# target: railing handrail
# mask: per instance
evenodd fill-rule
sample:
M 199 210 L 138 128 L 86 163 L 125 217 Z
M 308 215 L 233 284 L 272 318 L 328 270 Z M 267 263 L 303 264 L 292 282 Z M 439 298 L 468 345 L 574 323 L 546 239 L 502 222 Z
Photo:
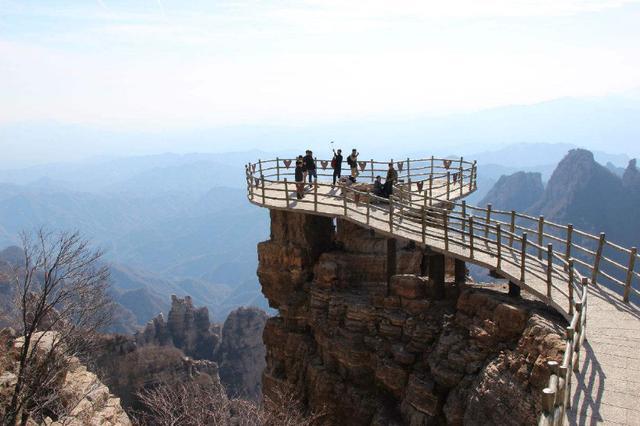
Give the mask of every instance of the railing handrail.
M 512 211 L 494 210 L 490 204 L 485 208 L 468 205 L 462 199 L 477 188 L 477 163 L 459 159 L 431 158 L 418 160 L 405 159 L 408 168 L 397 171 L 409 181 L 395 184 L 393 194 L 389 199 L 350 187 L 342 187 L 342 194 L 330 196 L 342 202 L 343 217 L 354 219 L 354 215 L 363 215 L 362 221 L 370 227 L 373 220 L 380 221 L 369 213 L 372 209 L 388 213 L 388 233 L 403 231 L 424 244 L 427 238 L 444 239 L 444 250 L 455 256 L 462 256 L 448 250 L 452 245 L 469 251 L 470 260 L 482 264 L 477 258 L 477 252 L 494 256 L 498 253 L 496 271 L 513 278 L 514 283 L 523 287 L 560 312 L 568 321 L 565 353 L 561 363 L 549 362 L 551 373 L 547 387 L 543 391 L 543 412 L 540 417 L 540 425 L 562 423 L 571 395 L 571 374 L 578 371 L 580 349 L 585 336 L 587 305 L 587 289 L 589 284 L 596 284 L 599 276 L 624 286 L 623 300 L 628 304 L 630 292 L 639 293 L 633 287 L 633 278 L 640 279 L 640 274 L 634 270 L 638 256 L 636 248 L 628 249 L 606 240 L 604 233 L 596 236 L 574 228 L 571 224 L 561 225 L 547 220 L 542 216 L 536 217 Z M 260 188 L 259 203 L 265 205 L 267 199 L 286 200 L 286 208 L 290 206 L 286 176 L 293 175 L 288 171 L 291 165 L 295 166 L 295 158 L 286 166 L 282 158 L 246 164 L 249 200 L 256 203 L 255 189 Z M 567 310 L 552 298 L 552 289 L 564 294 L 560 288 L 554 286 L 554 275 L 565 281 Z M 295 200 L 300 204 L 313 203 L 313 210 L 317 212 L 319 206 L 330 206 L 334 208 L 339 204 L 318 201 L 317 186 L 334 186 L 316 181 L 313 201 Z M 547 293 L 543 294 L 528 286 L 525 281 L 526 273 L 547 282 Z M 429 161 L 429 173 L 412 175 L 422 179 L 412 180 L 410 164 Z M 625 282 L 600 269 L 602 260 L 625 275 Z M 607 248 L 621 255 L 629 255 L 627 268 L 621 263 L 603 253 Z M 500 267 L 503 263 L 519 267 L 521 274 L 520 280 Z M 364 159 L 365 166 L 372 165 L 367 176 L 373 179 L 376 164 L 388 163 Z M 285 192 L 284 197 L 273 197 L 265 195 L 265 183 L 270 184 L 270 191 Z M 592 249 L 581 246 L 575 239 L 585 239 L 598 245 Z M 446 189 L 443 196 L 434 196 L 434 189 Z M 454 169 L 459 173 L 453 187 L 451 183 Z M 366 209 L 361 212 L 359 200 L 366 200 Z M 561 246 L 558 252 L 550 241 L 559 242 Z M 282 182 L 284 176 L 285 189 L 273 186 Z M 353 198 L 355 207 L 349 206 L 348 195 Z M 434 187 L 434 181 L 443 179 L 444 183 Z M 387 210 L 371 202 L 388 205 Z M 441 229 L 444 235 L 430 230 Z M 263 167 L 274 162 L 276 167 Z M 451 162 L 444 168 L 444 160 Z M 457 161 L 459 168 L 451 168 Z M 437 173 L 443 167 L 446 173 Z M 322 163 L 324 171 L 328 163 Z M 423 188 L 428 180 L 429 188 Z

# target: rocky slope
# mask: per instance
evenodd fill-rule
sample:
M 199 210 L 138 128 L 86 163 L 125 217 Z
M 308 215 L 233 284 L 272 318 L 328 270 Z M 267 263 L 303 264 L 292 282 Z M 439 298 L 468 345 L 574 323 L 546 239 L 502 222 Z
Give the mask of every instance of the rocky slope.
M 524 211 L 528 208 L 542 196 L 544 189 L 540 173 L 534 173 L 518 172 L 508 176 L 501 176 L 494 186 L 491 189 L 480 203 L 480 205 L 485 205 L 491 203 L 494 209 L 511 211 L 510 210 Z
M 113 425 L 124 426 L 131 424 L 129 417 L 121 406 L 120 399 L 114 396 L 106 385 L 102 383 L 96 375 L 80 362 L 78 358 L 72 357 L 67 360 L 67 364 L 61 380 L 52 391 L 52 396 L 57 402 L 49 412 L 49 417 L 42 419 L 29 419 L 27 424 L 45 424 L 49 426 Z M 0 356 L 0 417 L 2 417 L 4 403 L 10 395 L 17 378 L 18 362 L 12 358 L 16 353 L 11 350 L 4 352 Z M 53 332 L 48 332 L 38 339 L 39 343 L 38 350 L 46 351 L 50 349 Z M 8 341 L 18 348 L 23 344 L 24 340 L 20 338 Z M 5 344 L 5 339 L 12 334 L 3 329 L 0 343 Z
M 109 386 L 112 391 L 122 399 L 123 406 L 129 411 L 141 408 L 136 394 L 146 389 L 151 389 L 160 384 L 183 384 L 193 381 L 205 381 L 220 385 L 217 363 L 211 361 L 203 360 L 195 360 L 185 356 L 183 352 L 171 345 L 159 346 L 149 344 L 145 346 L 138 346 L 133 337 L 121 335 L 105 335 L 96 362 L 102 374 L 103 379 Z
M 537 303 L 511 299 L 503 294 L 464 286 L 446 285 L 444 296 L 438 294 L 431 281 L 423 276 L 431 253 L 399 240 L 397 247 L 397 273 L 387 285 L 386 239 L 353 224 L 338 220 L 335 232 L 332 219 L 289 212 L 271 211 L 271 239 L 258 245 L 259 263 L 258 275 L 265 295 L 279 315 L 268 320 L 263 334 L 267 350 L 267 365 L 263 379 L 263 392 L 268 396 L 285 386 L 301 394 L 309 409 L 325 412 L 331 424 L 366 425 L 421 424 L 534 424 L 540 408 L 540 395 L 548 373 L 546 360 L 560 360 L 563 349 L 561 320 Z

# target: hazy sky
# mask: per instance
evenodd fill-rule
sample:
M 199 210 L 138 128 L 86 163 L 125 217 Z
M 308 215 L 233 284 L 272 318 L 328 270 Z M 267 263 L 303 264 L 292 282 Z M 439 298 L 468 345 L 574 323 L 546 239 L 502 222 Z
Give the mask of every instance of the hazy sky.
M 640 87 L 640 2 L 628 0 L 557 0 L 367 1 L 333 0 L 261 1 L 78 0 L 74 1 L 0 0 L 0 125 L 34 121 L 89 125 L 114 130 L 151 130 L 246 124 L 282 124 L 293 125 L 375 117 L 398 118 L 472 110 L 510 104 L 527 104 L 560 97 L 600 95 Z

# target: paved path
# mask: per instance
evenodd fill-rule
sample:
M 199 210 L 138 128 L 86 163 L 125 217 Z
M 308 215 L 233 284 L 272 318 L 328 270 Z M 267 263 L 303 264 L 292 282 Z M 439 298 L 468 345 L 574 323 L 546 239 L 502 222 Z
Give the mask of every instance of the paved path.
M 504 243 L 500 245 L 488 235 L 484 239 L 486 228 L 474 227 L 474 251 L 470 246 L 470 235 L 459 224 L 446 230 L 437 217 L 425 226 L 415 212 L 394 208 L 390 215 L 389 205 L 382 203 L 355 202 L 351 193 L 345 200 L 340 189 L 320 184 L 316 191 L 308 189 L 304 200 L 296 200 L 293 184 L 289 184 L 287 193 L 282 182 L 269 182 L 264 185 L 264 199 L 261 186 L 250 188 L 249 201 L 264 207 L 306 212 L 333 217 L 341 217 L 384 234 L 402 238 L 426 245 L 436 251 L 495 271 L 554 308 L 569 320 L 571 320 L 567 268 L 553 262 L 549 282 L 546 258 L 540 259 L 531 253 L 525 256 L 525 270 L 523 275 L 521 250 Z M 588 286 L 587 339 L 580 355 L 580 370 L 573 385 L 573 407 L 568 416 L 571 424 L 588 425 L 599 423 L 640 425 L 640 308 L 636 305 L 623 303 L 621 295 L 599 286 Z

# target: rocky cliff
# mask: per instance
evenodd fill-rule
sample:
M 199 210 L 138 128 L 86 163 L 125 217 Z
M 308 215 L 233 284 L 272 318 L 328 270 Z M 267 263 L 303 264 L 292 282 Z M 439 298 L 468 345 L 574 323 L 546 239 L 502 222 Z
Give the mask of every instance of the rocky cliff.
M 247 308 L 241 307 L 231 312 L 223 325 L 221 342 L 216 351 L 215 359 L 219 366 L 221 380 L 225 387 L 228 395 L 232 397 L 241 396 L 248 399 L 259 400 L 261 393 L 261 377 L 266 364 L 265 359 L 265 348 L 262 339 L 263 330 L 268 317 L 265 312 L 257 308 Z
M 265 363 L 265 351 L 261 336 L 268 315 L 259 308 L 241 307 L 231 312 L 222 326 L 210 323 L 207 307 L 195 308 L 190 297 L 180 298 L 173 296 L 167 321 L 161 313 L 148 323 L 143 331 L 135 336 L 137 347 L 144 348 L 150 347 L 156 349 L 144 349 L 148 352 L 162 348 L 175 348 L 193 359 L 214 361 L 220 369 L 220 378 L 229 396 L 258 400 L 261 395 L 261 378 Z
M 300 394 L 309 409 L 326 413 L 329 423 L 354 425 L 433 424 L 534 424 L 540 408 L 540 394 L 547 376 L 546 360 L 560 360 L 563 349 L 561 320 L 535 302 L 512 299 L 503 294 L 463 285 L 446 284 L 444 294 L 424 274 L 433 253 L 400 241 L 396 245 L 397 271 L 387 284 L 387 243 L 383 237 L 348 222 L 337 220 L 336 227 L 330 218 L 271 210 L 271 239 L 258 245 L 259 265 L 258 274 L 264 293 L 280 314 L 268 320 L 263 334 L 267 350 L 267 365 L 263 378 L 263 391 L 268 397 L 283 387 L 292 389 Z
M 494 209 L 511 211 L 509 210 L 525 211 L 542 196 L 544 189 L 540 173 L 524 172 L 518 172 L 508 176 L 502 175 L 480 203 L 481 206 L 491 203 Z
M 140 345 L 173 346 L 181 350 L 186 355 L 196 359 L 213 360 L 215 350 L 220 340 L 220 326 L 210 323 L 208 310 L 206 307 L 194 308 L 191 297 L 179 298 L 172 294 L 171 307 L 166 322 L 162 313 L 148 322 L 143 332 L 136 335 L 136 339 Z

